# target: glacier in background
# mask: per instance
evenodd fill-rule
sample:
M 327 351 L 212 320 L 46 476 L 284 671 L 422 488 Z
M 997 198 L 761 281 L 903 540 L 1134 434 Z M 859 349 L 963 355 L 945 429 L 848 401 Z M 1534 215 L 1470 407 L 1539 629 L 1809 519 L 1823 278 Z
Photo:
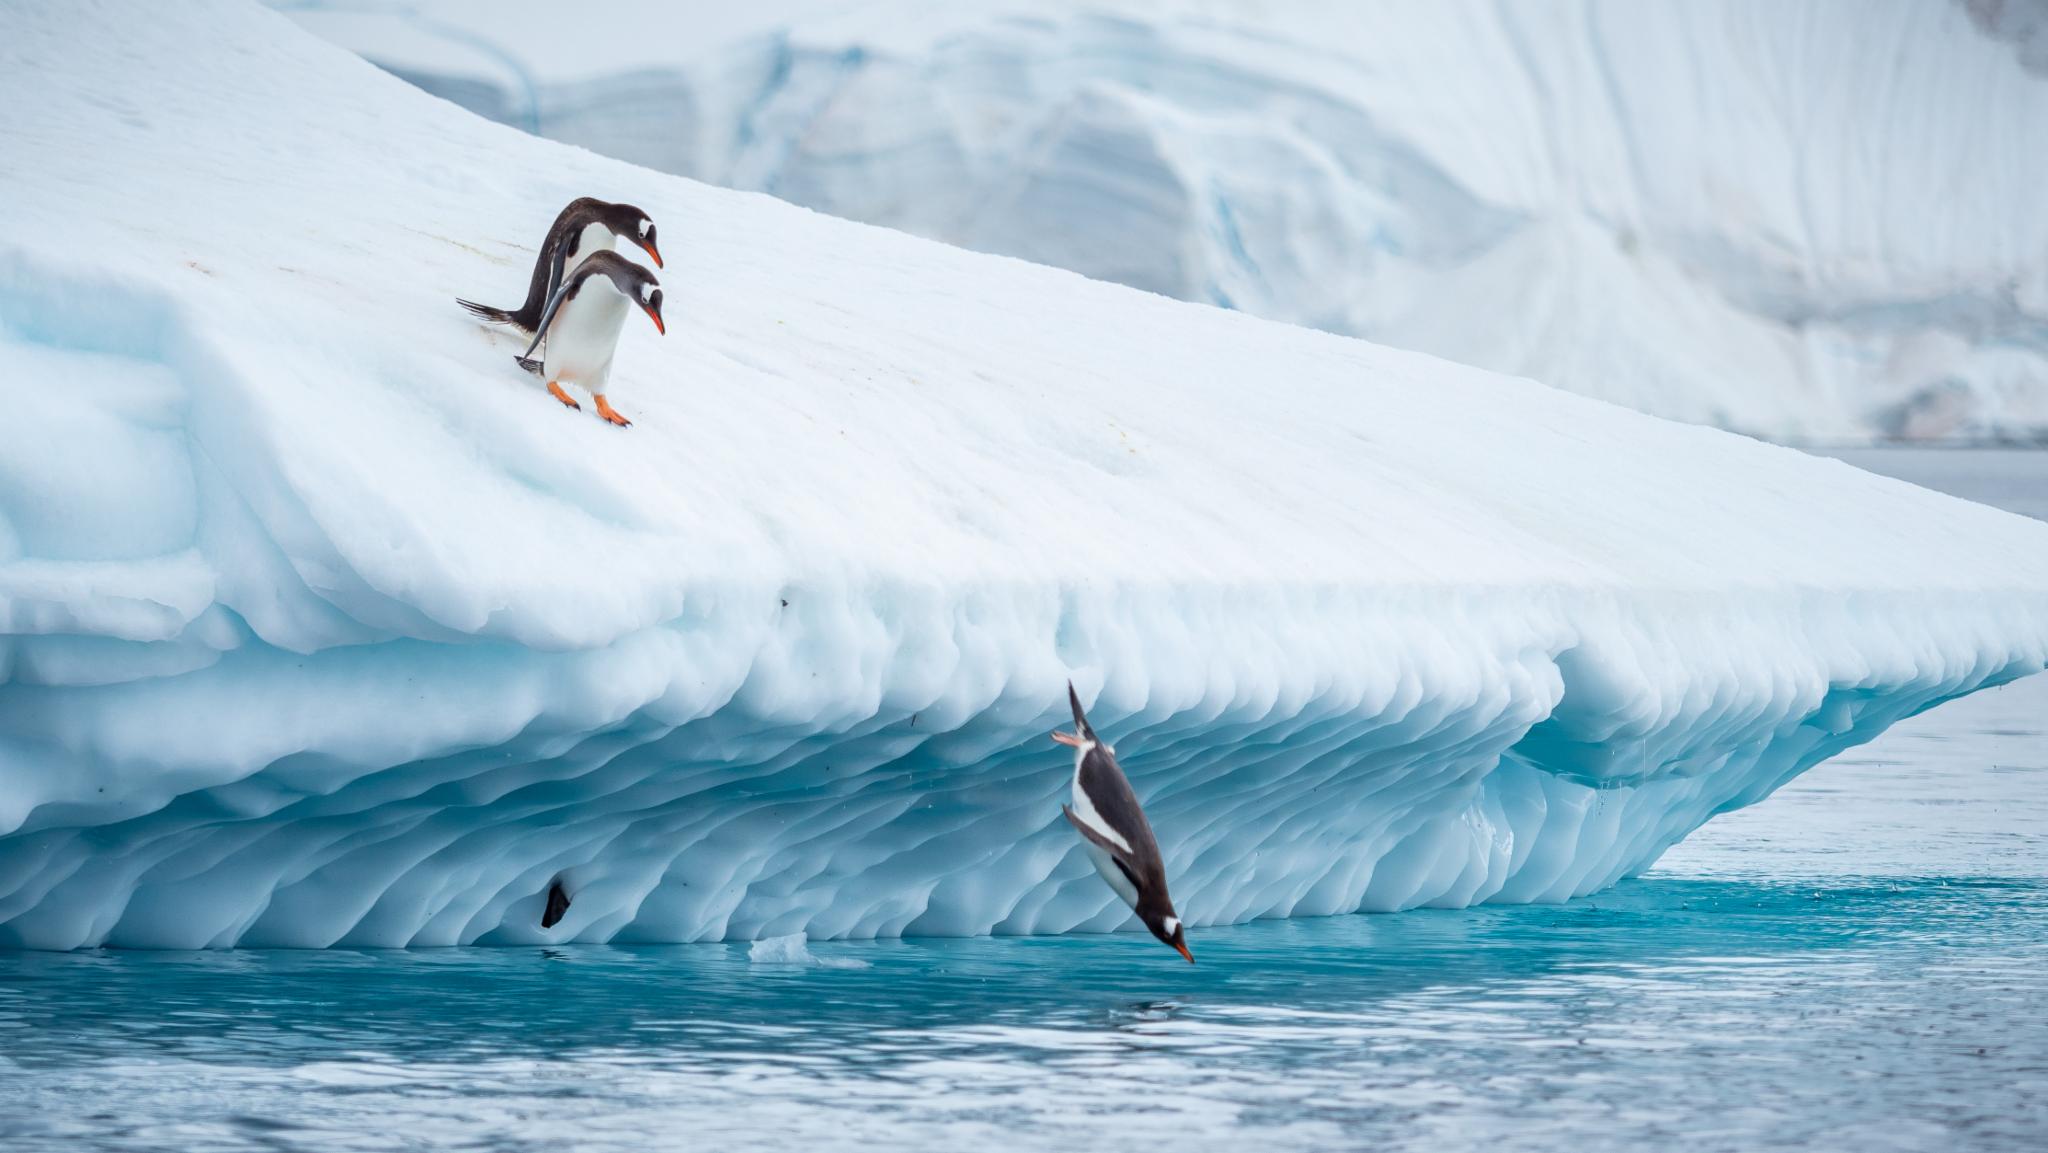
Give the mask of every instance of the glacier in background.
M 1188 923 L 1583 895 L 1646 867 L 1689 831 L 1908 714 L 2048 664 L 2048 526 L 1798 453 L 1410 352 L 1198 306 L 660 174 L 496 125 L 422 93 L 261 8 L 234 0 L 163 4 L 0 5 L 0 230 L 0 360 L 12 383 L 0 432 L 0 946 L 319 946 L 1068 932 L 1129 924 L 1058 813 L 1072 761 L 1047 739 L 1071 676 L 1146 800 Z M 546 223 L 571 196 L 600 192 L 651 210 L 666 248 L 667 337 L 629 325 L 610 394 L 637 422 L 624 433 L 553 403 L 510 359 L 525 342 L 463 314 L 454 296 L 517 293 Z M 562 923 L 540 929 L 543 894 L 559 875 L 575 897 Z
M 986 0 L 941 4 L 792 0 L 750 5 L 604 0 L 563 21 L 554 3 L 332 1 L 289 5 L 297 20 L 430 90 L 499 120 L 624 159 L 985 251 L 1523 375 L 1663 416 L 1792 441 L 2048 440 L 2048 69 L 2041 3 L 1832 0 L 1643 5 L 1632 0 L 1220 3 L 1197 0 Z

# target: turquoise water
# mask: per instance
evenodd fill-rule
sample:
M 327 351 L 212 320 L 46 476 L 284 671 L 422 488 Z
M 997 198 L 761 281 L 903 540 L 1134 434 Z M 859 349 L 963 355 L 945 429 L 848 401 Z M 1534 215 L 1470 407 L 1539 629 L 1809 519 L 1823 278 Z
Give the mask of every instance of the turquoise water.
M 1647 877 L 1574 904 L 1272 922 L 1196 934 L 1196 967 L 1142 936 L 811 944 L 812 964 L 756 964 L 745 945 L 331 952 L 0 954 L 0 1149 L 1053 1149 L 1160 1143 L 1175 1149 L 1639 1149 L 1643 1148 L 2042 1149 L 2048 1136 L 2048 676 L 1948 705 L 1813 773 L 1762 806 L 1716 821 Z
M 1654 1146 L 2039 1149 L 2048 1129 L 2048 893 L 2034 880 L 1953 878 L 1792 884 L 1673 878 L 1642 881 L 1575 905 L 1276 922 L 1201 934 L 1197 967 L 1137 936 L 812 945 L 816 958 L 865 968 L 752 964 L 743 946 L 298 953 L 13 955 L 0 959 L 0 1148 L 325 1149 L 408 1148 L 566 1149 L 773 1148 L 1070 1149 L 1130 1140 L 1180 1149 L 1640 1149 Z
M 1180 1152 L 1358 1148 L 1401 1150 L 1811 1149 L 2040 1150 L 2048 1144 L 2048 675 L 1946 705 L 1811 773 L 1762 805 L 1717 819 L 1642 879 L 1567 906 L 1486 908 L 1268 923 L 1193 933 L 1196 967 L 1142 936 L 811 944 L 808 964 L 757 963 L 745 945 L 227 953 L 0 954 L 0 1149 L 329 1150 L 932 1149 L 1021 1151 L 1160 1144 Z
M 1798 1149 L 2043 1150 L 2048 1135 L 2048 675 L 1946 705 L 1811 773 L 1762 805 L 1714 821 L 1641 879 L 1568 906 L 1488 908 L 1270 923 L 1193 932 L 1194 967 L 1144 936 L 811 944 L 808 964 L 756 963 L 746 945 L 218 954 L 0 954 L 0 1150 L 767 1149 L 1065 1150 L 1070 1148 L 1491 1150 Z

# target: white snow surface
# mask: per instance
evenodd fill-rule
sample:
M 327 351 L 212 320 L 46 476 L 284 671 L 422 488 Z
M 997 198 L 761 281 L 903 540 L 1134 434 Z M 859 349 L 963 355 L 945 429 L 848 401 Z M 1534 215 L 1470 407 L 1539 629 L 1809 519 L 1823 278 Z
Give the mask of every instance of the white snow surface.
M 1644 868 L 1687 832 L 1913 712 L 2048 663 L 2048 526 L 1712 429 L 1672 423 L 1486 371 L 974 253 L 637 168 L 498 126 L 431 98 L 256 6 L 196 3 L 0 5 L 0 368 L 0 946 L 361 946 L 1103 931 L 1133 924 L 1058 813 L 1071 756 L 1047 739 L 1071 677 L 1144 798 L 1188 923 L 1582 895 Z M 515 299 L 547 221 L 581 193 L 641 204 L 661 225 L 669 333 L 628 325 L 610 396 L 637 424 L 623 431 L 557 405 L 510 362 L 523 340 L 472 321 L 452 298 Z M 574 896 L 559 926 L 537 923 L 554 877 Z
M 290 5 L 297 20 L 432 90 L 505 122 L 621 158 L 974 248 L 1536 378 L 1664 416 L 1797 441 L 2048 439 L 2048 5 L 2017 0 L 1705 0 L 1701 2 L 1430 0 L 769 0 L 749 5 L 661 0 L 592 0 L 571 20 L 553 0 L 329 0 Z

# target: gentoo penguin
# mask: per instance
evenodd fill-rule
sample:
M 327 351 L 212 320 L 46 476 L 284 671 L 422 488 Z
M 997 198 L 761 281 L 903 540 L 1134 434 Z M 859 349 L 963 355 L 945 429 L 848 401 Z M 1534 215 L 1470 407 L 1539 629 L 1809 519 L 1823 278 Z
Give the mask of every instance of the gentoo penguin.
M 629 307 L 638 305 L 664 335 L 665 325 L 660 314 L 664 295 L 652 273 L 613 252 L 600 252 L 590 256 L 569 273 L 547 303 L 526 353 L 514 359 L 531 372 L 537 365 L 551 395 L 571 409 L 581 408 L 559 385 L 564 380 L 576 382 L 590 392 L 600 415 L 615 426 L 626 427 L 632 423 L 610 406 L 605 395 L 610 367 Z M 545 338 L 547 350 L 539 363 L 530 358 Z
M 1125 775 L 1116 762 L 1113 747 L 1095 736 L 1070 681 L 1069 696 L 1077 732 L 1054 731 L 1051 738 L 1076 750 L 1076 767 L 1071 789 L 1072 806 L 1061 805 L 1063 813 L 1081 835 L 1090 860 L 1115 893 L 1134 910 L 1154 936 L 1175 949 L 1192 964 L 1194 960 L 1185 942 L 1184 930 L 1169 897 L 1163 861 L 1151 828 Z
M 557 924 L 570 906 L 570 899 L 558 877 L 551 884 L 541 922 L 541 928 L 550 928 Z
M 631 205 L 610 203 L 587 197 L 574 200 L 561 211 L 550 228 L 535 261 L 525 302 L 518 309 L 508 310 L 458 299 L 458 303 L 483 320 L 511 324 L 531 334 L 539 325 L 544 307 L 560 284 L 565 273 L 593 253 L 611 249 L 614 237 L 625 236 L 643 249 L 659 268 L 664 267 L 657 245 L 655 226 L 645 212 Z

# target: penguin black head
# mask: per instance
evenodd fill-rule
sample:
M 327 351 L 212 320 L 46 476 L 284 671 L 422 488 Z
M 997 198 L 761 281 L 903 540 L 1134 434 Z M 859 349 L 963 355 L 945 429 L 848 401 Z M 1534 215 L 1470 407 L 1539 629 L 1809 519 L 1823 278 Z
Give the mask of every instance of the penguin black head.
M 645 286 L 644 296 L 639 299 L 643 308 L 657 327 L 658 332 L 665 335 L 665 324 L 662 317 L 663 291 L 657 286 L 653 284 L 650 277 L 650 282 Z
M 1194 959 L 1185 942 L 1184 926 L 1169 904 L 1163 913 L 1140 909 L 1140 915 L 1150 932 L 1158 939 L 1176 950 L 1190 963 L 1194 963 Z
M 616 289 L 643 309 L 661 333 L 665 334 L 665 324 L 662 316 L 663 292 L 656 277 L 643 267 L 614 253 L 601 252 L 592 256 L 579 269 L 579 275 L 592 275 L 601 273 L 609 278 Z
M 650 217 L 642 210 L 632 205 L 620 203 L 606 205 L 600 214 L 603 222 L 614 234 L 626 237 L 646 252 L 658 268 L 665 267 L 657 245 L 656 227 Z

